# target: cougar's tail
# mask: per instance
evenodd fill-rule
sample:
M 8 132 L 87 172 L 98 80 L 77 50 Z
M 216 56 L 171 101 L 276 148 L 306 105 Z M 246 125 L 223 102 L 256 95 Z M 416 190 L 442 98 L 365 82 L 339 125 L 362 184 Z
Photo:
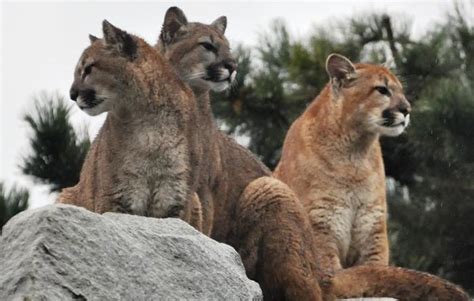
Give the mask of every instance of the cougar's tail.
M 366 296 L 371 297 L 391 297 L 400 300 L 431 300 L 435 301 L 440 300 L 465 301 L 470 300 L 468 295 L 459 287 L 451 283 L 433 275 L 403 268 L 385 266 L 367 265 L 354 267 L 337 272 L 333 279 L 332 284 L 331 291 L 334 296 L 338 298 L 354 298 Z
M 302 207 L 294 194 L 287 185 L 276 179 L 268 177 L 263 177 L 255 180 L 246 187 L 236 206 L 236 218 L 233 230 L 233 240 L 232 244 L 240 254 L 244 263 L 248 276 L 258 282 L 262 288 L 265 300 L 321 300 L 321 291 L 317 280 L 312 238 L 310 225 Z

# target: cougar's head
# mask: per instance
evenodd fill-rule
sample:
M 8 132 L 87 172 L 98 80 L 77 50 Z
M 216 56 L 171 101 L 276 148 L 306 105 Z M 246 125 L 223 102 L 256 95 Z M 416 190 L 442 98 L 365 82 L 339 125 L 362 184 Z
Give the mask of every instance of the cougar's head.
M 136 98 L 136 93 L 141 93 L 139 89 L 134 89 L 134 85 L 139 81 L 140 62 L 145 60 L 146 54 L 156 53 L 156 51 L 145 43 L 142 39 L 127 33 L 104 20 L 103 23 L 103 40 L 91 35 L 89 36 L 91 44 L 83 52 L 76 66 L 74 73 L 74 80 L 70 90 L 70 98 L 75 101 L 79 108 L 88 114 L 94 116 L 106 112 L 129 106 L 131 99 Z
M 353 64 L 350 60 L 343 56 L 336 54 L 331 54 L 328 58 L 326 64 L 326 68 L 331 80 L 331 86 L 333 97 L 337 101 L 342 102 L 341 107 L 342 109 L 341 116 L 355 120 L 357 125 L 363 130 L 387 136 L 397 136 L 401 134 L 408 125 L 411 111 L 411 107 L 404 94 L 402 85 L 396 76 L 383 66 L 368 64 Z
M 236 62 L 230 52 L 229 44 L 224 35 L 227 22 L 224 16 L 220 17 L 209 25 L 195 22 L 188 22 L 183 12 L 178 7 L 170 7 L 166 13 L 157 47 L 162 54 L 168 59 L 175 69 L 182 80 L 188 83 L 194 91 L 198 90 L 205 91 L 211 90 L 216 91 L 222 91 L 228 88 L 236 76 Z

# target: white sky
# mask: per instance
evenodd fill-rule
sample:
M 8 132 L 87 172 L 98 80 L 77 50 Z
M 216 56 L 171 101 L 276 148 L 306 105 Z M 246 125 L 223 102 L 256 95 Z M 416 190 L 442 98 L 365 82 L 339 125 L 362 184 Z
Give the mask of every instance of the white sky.
M 25 111 L 31 109 L 33 96 L 44 90 L 49 92 L 56 91 L 67 97 L 75 65 L 83 49 L 89 45 L 88 33 L 101 36 L 101 20 L 107 19 L 116 26 L 141 36 L 153 44 L 158 36 L 165 11 L 171 6 L 179 6 L 185 13 L 188 20 L 209 23 L 221 15 L 226 15 L 228 19 L 226 35 L 233 46 L 238 42 L 248 45 L 257 45 L 259 33 L 269 29 L 270 22 L 276 18 L 284 18 L 293 37 L 303 37 L 311 32 L 312 26 L 339 20 L 364 12 L 385 12 L 403 19 L 412 19 L 412 33 L 417 37 L 430 28 L 430 24 L 442 21 L 447 11 L 451 10 L 453 1 L 423 1 L 419 0 L 403 1 L 346 1 L 282 1 L 274 2 L 224 1 L 214 2 L 192 1 L 158 2 L 44 2 L 36 1 L 30 2 L 2 1 L 0 6 L 1 18 L 0 68 L 1 72 L 0 133 L 0 181 L 6 182 L 8 188 L 15 183 L 30 188 L 32 195 L 32 207 L 40 206 L 52 201 L 54 196 L 49 196 L 47 187 L 33 184 L 30 180 L 20 174 L 18 165 L 28 150 L 27 136 L 29 131 L 21 118 Z M 90 136 L 94 137 L 105 116 L 90 117 L 74 107 L 73 112 L 73 123 L 79 127 L 88 124 Z M 470 0 L 462 0 L 468 16 L 474 21 L 474 2 Z

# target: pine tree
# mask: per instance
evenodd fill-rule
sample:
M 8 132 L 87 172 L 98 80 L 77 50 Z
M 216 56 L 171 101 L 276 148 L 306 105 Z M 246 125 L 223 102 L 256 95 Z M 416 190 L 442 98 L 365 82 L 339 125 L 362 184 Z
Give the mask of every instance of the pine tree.
M 90 141 L 88 137 L 79 135 L 73 127 L 70 121 L 70 108 L 62 96 L 43 93 L 39 98 L 35 99 L 35 111 L 25 115 L 24 119 L 31 128 L 32 133 L 29 139 L 31 151 L 24 159 L 20 167 L 23 173 L 32 177 L 39 182 L 49 184 L 51 191 L 59 191 L 63 188 L 75 185 L 78 181 L 81 168 L 90 145 Z
M 22 211 L 26 210 L 28 206 L 29 194 L 26 189 L 13 187 L 8 191 L 4 188 L 4 184 L 0 182 L 0 234 L 3 227 L 11 217 Z
M 474 242 L 471 219 L 474 214 L 474 151 L 474 79 L 474 28 L 468 26 L 459 9 L 444 26 L 430 33 L 418 47 L 414 46 L 410 51 L 421 55 L 428 48 L 432 57 L 431 71 L 425 70 L 424 85 L 418 92 L 419 96 L 413 112 L 413 124 L 407 135 L 416 164 L 413 173 L 413 180 L 409 185 L 410 199 L 400 203 L 396 198 L 390 202 L 391 222 L 396 237 L 393 242 L 398 248 L 393 248 L 393 259 L 400 264 L 442 275 L 462 285 L 473 293 L 472 277 L 474 273 Z M 417 66 L 406 64 L 405 69 Z

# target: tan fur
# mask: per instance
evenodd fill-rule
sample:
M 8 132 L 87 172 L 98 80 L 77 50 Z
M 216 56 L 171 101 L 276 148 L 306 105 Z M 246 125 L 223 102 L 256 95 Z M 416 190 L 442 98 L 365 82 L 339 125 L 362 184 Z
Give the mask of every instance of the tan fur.
M 180 214 L 180 218 L 182 219 L 197 229 L 197 230 L 202 232 L 207 235 L 210 235 L 210 231 L 204 233 L 203 226 L 203 218 L 202 205 L 197 194 L 195 192 L 190 201 L 188 201 L 184 209 Z
M 82 169 L 79 183 L 75 186 L 63 190 L 58 199 L 60 203 L 72 203 L 100 213 L 111 211 L 126 212 L 140 215 L 160 217 L 177 216 L 191 196 L 197 184 L 195 179 L 189 176 L 190 171 L 189 163 L 199 155 L 200 148 L 196 147 L 197 134 L 193 132 L 192 127 L 197 109 L 193 102 L 192 91 L 185 87 L 175 76 L 167 61 L 160 56 L 141 39 L 134 37 L 137 58 L 132 58 L 120 51 L 121 43 L 116 41 L 96 40 L 83 52 L 75 71 L 75 79 L 71 89 L 71 94 L 78 93 L 76 101 L 87 113 L 94 115 L 106 111 L 110 112 L 89 151 Z M 87 94 L 93 90 L 95 97 L 87 100 Z M 92 63 L 90 74 L 84 74 Z M 102 101 L 97 106 L 87 105 Z M 112 26 L 104 25 L 104 31 Z M 114 34 L 110 33 L 110 39 L 114 39 Z
M 316 269 L 310 225 L 301 205 L 288 187 L 280 181 L 269 177 L 270 171 L 247 150 L 217 129 L 210 108 L 208 90 L 200 84 L 198 97 L 184 86 L 162 56 L 143 41 L 104 22 L 104 40 L 94 38 L 91 46 L 85 50 L 76 69 L 70 96 L 90 114 L 98 114 L 102 110 L 110 112 L 86 159 L 78 185 L 63 191 L 58 201 L 83 206 L 96 212 L 115 211 L 157 217 L 178 215 L 214 239 L 232 245 L 242 257 L 248 275 L 260 284 L 266 299 L 283 300 L 320 300 L 320 291 L 316 276 Z M 88 98 L 90 89 L 95 90 L 95 95 L 106 95 L 106 101 L 94 106 L 100 100 Z M 223 38 L 222 23 L 218 22 L 219 31 L 211 30 Z M 96 63 L 90 72 L 87 66 L 91 61 Z
M 309 260 L 313 255 L 309 223 L 300 204 L 289 188 L 277 180 L 261 176 L 270 175 L 266 168 L 247 150 L 217 130 L 212 115 L 209 98 L 209 90 L 219 91 L 231 85 L 236 64 L 230 53 L 227 40 L 224 35 L 226 21 L 223 16 L 210 25 L 187 21 L 182 11 L 176 8 L 170 8 L 166 14 L 160 39 L 156 47 L 171 63 L 182 80 L 187 82 L 193 90 L 201 114 L 198 127 L 211 130 L 205 131 L 205 152 L 209 159 L 202 163 L 210 173 L 204 177 L 204 185 L 197 191 L 202 210 L 203 232 L 218 240 L 227 242 L 236 248 L 242 257 L 248 276 L 261 284 L 266 299 L 319 300 L 320 290 L 316 280 L 316 265 Z M 202 41 L 210 41 L 216 49 L 211 51 L 202 45 Z M 230 207 L 226 203 L 236 199 L 239 201 Z
M 408 121 L 410 107 L 403 94 L 402 86 L 396 77 L 384 67 L 364 64 L 354 65 L 344 57 L 332 55 L 328 59 L 327 67 L 331 81 L 307 109 L 292 125 L 285 139 L 281 160 L 274 173 L 275 177 L 288 184 L 298 196 L 310 218 L 318 256 L 318 262 L 323 272 L 323 284 L 331 284 L 329 294 L 339 298 L 369 296 L 392 297 L 408 300 L 436 299 L 443 300 L 466 300 L 467 296 L 462 290 L 434 276 L 399 268 L 388 267 L 389 253 L 387 234 L 387 213 L 385 191 L 385 174 L 379 140 L 381 134 L 394 136 L 402 132 Z M 386 87 L 391 95 L 384 95 L 385 91 L 381 87 Z

